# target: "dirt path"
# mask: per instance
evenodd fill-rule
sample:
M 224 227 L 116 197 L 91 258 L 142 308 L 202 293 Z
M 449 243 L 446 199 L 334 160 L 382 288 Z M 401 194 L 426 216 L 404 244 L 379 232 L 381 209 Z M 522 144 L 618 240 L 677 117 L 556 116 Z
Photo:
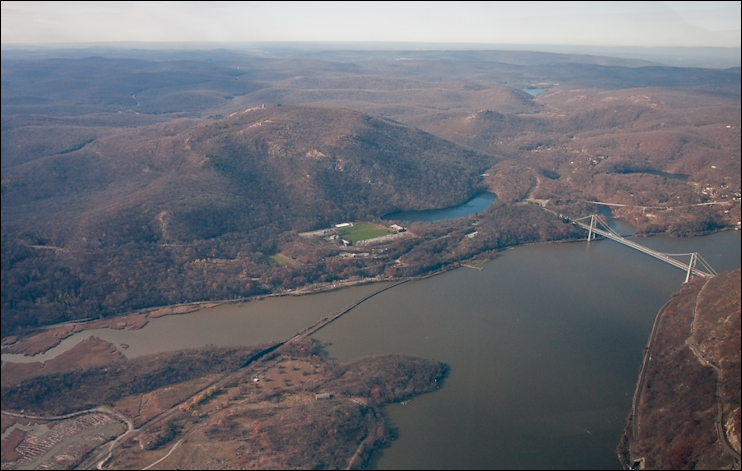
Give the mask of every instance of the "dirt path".
M 166 455 L 147 466 L 142 468 L 143 470 L 147 470 L 151 468 L 159 463 L 163 461 L 171 455 L 180 444 L 184 441 L 186 437 L 183 437 L 174 444 L 171 448 Z M 100 467 L 97 469 L 101 469 Z
M 528 201 L 530 200 L 537 201 L 532 198 L 533 194 L 537 191 L 541 183 L 541 181 L 539 177 L 537 172 L 533 169 L 529 167 L 529 169 L 532 173 L 536 180 L 536 185 L 532 187 L 531 188 L 525 197 L 524 200 Z
M 368 437 L 365 437 L 361 442 L 357 448 L 355 453 L 354 454 L 350 459 L 348 463 L 347 470 L 350 470 L 355 462 L 357 460 L 366 444 Z

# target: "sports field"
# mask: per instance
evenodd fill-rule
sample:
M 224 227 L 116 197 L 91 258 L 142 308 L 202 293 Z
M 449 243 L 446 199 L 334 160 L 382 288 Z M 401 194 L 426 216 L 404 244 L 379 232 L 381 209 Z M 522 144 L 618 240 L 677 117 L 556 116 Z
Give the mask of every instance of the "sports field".
M 354 243 L 360 241 L 384 236 L 389 234 L 392 232 L 382 225 L 366 222 L 360 222 L 353 225 L 340 228 L 340 233 L 341 237 Z
M 292 259 L 283 255 L 279 253 L 271 256 L 269 258 L 280 266 L 291 264 L 293 261 Z

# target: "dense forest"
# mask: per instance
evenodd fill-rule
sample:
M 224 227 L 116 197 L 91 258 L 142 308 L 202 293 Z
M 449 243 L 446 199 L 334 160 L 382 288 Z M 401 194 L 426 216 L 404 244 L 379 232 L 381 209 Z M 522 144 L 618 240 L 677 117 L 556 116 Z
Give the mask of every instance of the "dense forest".
M 74 319 L 109 316 L 147 307 L 193 301 L 235 299 L 334 281 L 382 276 L 389 278 L 420 275 L 456 264 L 480 254 L 521 244 L 581 237 L 579 230 L 535 205 L 507 205 L 496 202 L 486 211 L 474 217 L 435 224 L 415 223 L 409 229 L 418 236 L 399 238 L 378 249 L 370 249 L 374 256 L 349 258 L 339 245 L 300 237 L 290 232 L 267 242 L 251 233 L 245 234 L 231 233 L 181 246 L 165 246 L 155 243 L 131 243 L 120 246 L 92 248 L 82 256 L 61 251 L 37 249 L 11 238 L 3 238 L 3 332 L 12 333 L 23 327 L 44 325 Z M 280 266 L 267 256 L 280 251 L 295 262 Z M 477 237 L 465 237 L 476 229 Z
M 132 310 L 187 302 L 236 299 L 365 278 L 414 276 L 452 267 L 466 260 L 519 244 L 572 239 L 580 235 L 557 216 L 580 217 L 596 212 L 595 201 L 611 203 L 615 215 L 635 225 L 638 233 L 687 236 L 740 226 L 740 124 L 739 69 L 718 70 L 659 67 L 642 61 L 540 53 L 470 52 L 375 52 L 360 56 L 352 51 L 328 53 L 324 58 L 258 58 L 232 51 L 154 53 L 143 60 L 130 51 L 119 57 L 19 58 L 18 53 L 3 56 L 1 290 L 2 336 L 62 321 L 113 316 Z M 484 189 L 497 194 L 496 203 L 484 213 L 450 222 L 411 225 L 407 235 L 380 246 L 346 249 L 335 243 L 300 237 L 298 233 L 355 221 L 375 221 L 393 211 L 441 208 L 461 204 Z M 545 90 L 535 97 L 525 91 L 534 88 Z
M 735 456 L 739 460 L 741 415 L 740 392 L 740 269 L 706 279 L 696 279 L 682 287 L 660 311 L 645 357 L 645 361 L 626 429 L 618 449 L 620 462 L 627 468 L 641 461 L 643 469 L 735 469 Z

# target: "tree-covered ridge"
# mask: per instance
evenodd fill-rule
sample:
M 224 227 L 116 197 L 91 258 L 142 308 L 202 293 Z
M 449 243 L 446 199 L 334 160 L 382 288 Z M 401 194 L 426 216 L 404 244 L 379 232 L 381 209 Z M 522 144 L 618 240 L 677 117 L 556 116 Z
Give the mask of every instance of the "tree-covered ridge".
M 224 300 L 378 276 L 407 276 L 450 267 L 478 253 L 519 244 L 572 237 L 571 227 L 524 201 L 538 201 L 552 211 L 576 217 L 597 211 L 590 200 L 613 204 L 613 213 L 637 226 L 640 233 L 700 234 L 738 226 L 740 217 L 740 134 L 739 69 L 720 70 L 659 67 L 627 60 L 523 52 L 481 51 L 344 51 L 309 57 L 260 58 L 229 51 L 155 53 L 144 60 L 117 58 L 21 60 L 4 57 L 2 116 L 2 333 L 77 318 L 115 315 L 133 309 L 200 300 Z M 432 226 L 421 225 L 383 247 L 349 249 L 297 237 L 296 233 L 352 221 L 380 222 L 377 217 L 398 210 L 440 208 L 460 203 L 484 188 L 499 195 L 492 210 L 476 218 Z M 535 87 L 546 90 L 534 98 L 523 90 Z
M 43 325 L 64 320 L 113 315 L 133 309 L 205 299 L 231 299 L 337 280 L 381 275 L 392 261 L 388 256 L 366 260 L 337 259 L 338 247 L 298 239 L 295 231 L 325 228 L 342 221 L 373 220 L 396 209 L 420 209 L 461 203 L 483 188 L 481 175 L 492 159 L 421 131 L 345 109 L 272 106 L 255 108 L 212 122 L 177 121 L 145 127 L 99 139 L 75 151 L 29 162 L 12 168 L 17 181 L 3 192 L 2 270 L 3 334 L 23 326 Z M 299 257 L 302 262 L 278 268 L 270 257 L 298 245 L 311 258 Z

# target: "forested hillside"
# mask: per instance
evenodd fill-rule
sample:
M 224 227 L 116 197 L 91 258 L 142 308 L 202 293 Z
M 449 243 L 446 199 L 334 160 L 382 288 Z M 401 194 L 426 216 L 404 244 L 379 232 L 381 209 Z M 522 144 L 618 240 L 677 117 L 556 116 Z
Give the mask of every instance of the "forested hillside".
M 238 51 L 149 52 L 107 50 L 94 57 L 69 51 L 56 58 L 18 52 L 2 56 L 2 335 L 71 319 L 117 315 L 135 309 L 193 301 L 230 299 L 301 289 L 311 292 L 333 283 L 430 273 L 513 245 L 573 238 L 579 234 L 558 216 L 580 217 L 598 211 L 593 202 L 609 203 L 615 214 L 635 225 L 639 233 L 701 234 L 740 226 L 740 71 L 660 67 L 641 61 L 589 56 L 491 51 L 284 51 L 269 58 Z M 460 204 L 484 189 L 499 195 L 488 211 L 455 221 L 411 225 L 405 234 L 374 247 L 343 247 L 339 240 L 301 237 L 298 233 L 355 221 L 373 221 L 394 211 L 439 208 Z

